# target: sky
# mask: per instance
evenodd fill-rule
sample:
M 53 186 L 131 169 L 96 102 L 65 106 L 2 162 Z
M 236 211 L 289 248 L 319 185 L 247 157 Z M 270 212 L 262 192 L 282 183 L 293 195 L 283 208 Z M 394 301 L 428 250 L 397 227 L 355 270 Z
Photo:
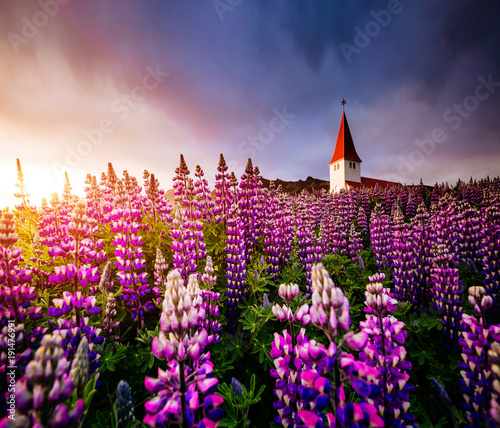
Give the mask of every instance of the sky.
M 213 186 L 220 152 L 239 178 L 249 156 L 265 178 L 288 180 L 329 177 L 328 165 L 334 150 L 342 113 L 341 99 L 346 98 L 345 112 L 362 166 L 362 175 L 404 183 L 430 183 L 500 176 L 500 1 L 475 2 L 468 0 L 311 1 L 287 0 L 185 0 L 181 1 L 123 0 L 19 0 L 0 3 L 0 207 L 15 204 L 16 158 L 20 159 L 33 203 L 63 190 L 65 170 L 76 194 L 81 193 L 86 173 L 99 177 L 111 161 L 119 177 L 124 169 L 141 181 L 145 169 L 159 177 L 161 188 L 172 189 L 172 178 L 182 152 L 193 175 L 198 163 Z

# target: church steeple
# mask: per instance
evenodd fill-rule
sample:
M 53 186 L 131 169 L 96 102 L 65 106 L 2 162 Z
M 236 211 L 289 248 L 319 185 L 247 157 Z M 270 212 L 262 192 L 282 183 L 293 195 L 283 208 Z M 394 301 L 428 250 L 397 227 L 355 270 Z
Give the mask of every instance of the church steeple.
M 330 172 L 330 191 L 337 191 L 348 186 L 352 186 L 355 183 L 361 184 L 361 180 L 360 165 L 362 161 L 356 151 L 345 113 L 343 110 L 342 117 L 334 153 L 329 164 Z M 344 109 L 346 102 L 344 98 L 341 103 Z
M 344 111 L 343 113 L 339 131 L 337 140 L 335 150 L 329 165 L 344 158 L 344 159 L 358 162 L 362 162 L 356 151 L 346 116 Z

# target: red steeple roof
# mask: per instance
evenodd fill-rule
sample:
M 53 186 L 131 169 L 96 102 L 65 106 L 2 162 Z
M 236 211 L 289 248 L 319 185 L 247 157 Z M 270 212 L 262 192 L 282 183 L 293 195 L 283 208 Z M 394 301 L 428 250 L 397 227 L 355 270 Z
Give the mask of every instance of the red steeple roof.
M 354 144 L 348 124 L 345 114 L 344 112 L 343 114 L 336 145 L 334 153 L 329 165 L 343 158 L 353 161 L 362 162 L 357 153 Z

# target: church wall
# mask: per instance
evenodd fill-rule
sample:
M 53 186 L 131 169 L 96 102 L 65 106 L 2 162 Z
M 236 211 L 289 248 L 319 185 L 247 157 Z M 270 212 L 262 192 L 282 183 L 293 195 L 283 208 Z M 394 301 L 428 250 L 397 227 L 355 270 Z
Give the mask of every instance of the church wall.
M 336 192 L 345 187 L 345 174 L 344 161 L 340 160 L 330 165 L 330 191 Z M 338 165 L 338 169 L 335 170 L 335 165 Z
M 361 166 L 360 162 L 359 162 L 344 160 L 343 163 L 344 163 L 345 175 L 344 174 L 346 182 L 347 181 L 351 181 L 359 183 L 361 183 Z M 349 168 L 350 164 L 354 165 L 351 169 L 350 166 Z

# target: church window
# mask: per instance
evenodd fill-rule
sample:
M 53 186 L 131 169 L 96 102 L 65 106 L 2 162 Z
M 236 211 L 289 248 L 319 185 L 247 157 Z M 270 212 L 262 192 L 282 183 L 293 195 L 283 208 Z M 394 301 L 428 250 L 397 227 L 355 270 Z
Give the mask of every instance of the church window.
M 349 163 L 349 168 L 353 169 L 352 168 L 352 162 Z
M 357 164 L 353 163 L 353 169 L 355 169 L 356 165 Z

